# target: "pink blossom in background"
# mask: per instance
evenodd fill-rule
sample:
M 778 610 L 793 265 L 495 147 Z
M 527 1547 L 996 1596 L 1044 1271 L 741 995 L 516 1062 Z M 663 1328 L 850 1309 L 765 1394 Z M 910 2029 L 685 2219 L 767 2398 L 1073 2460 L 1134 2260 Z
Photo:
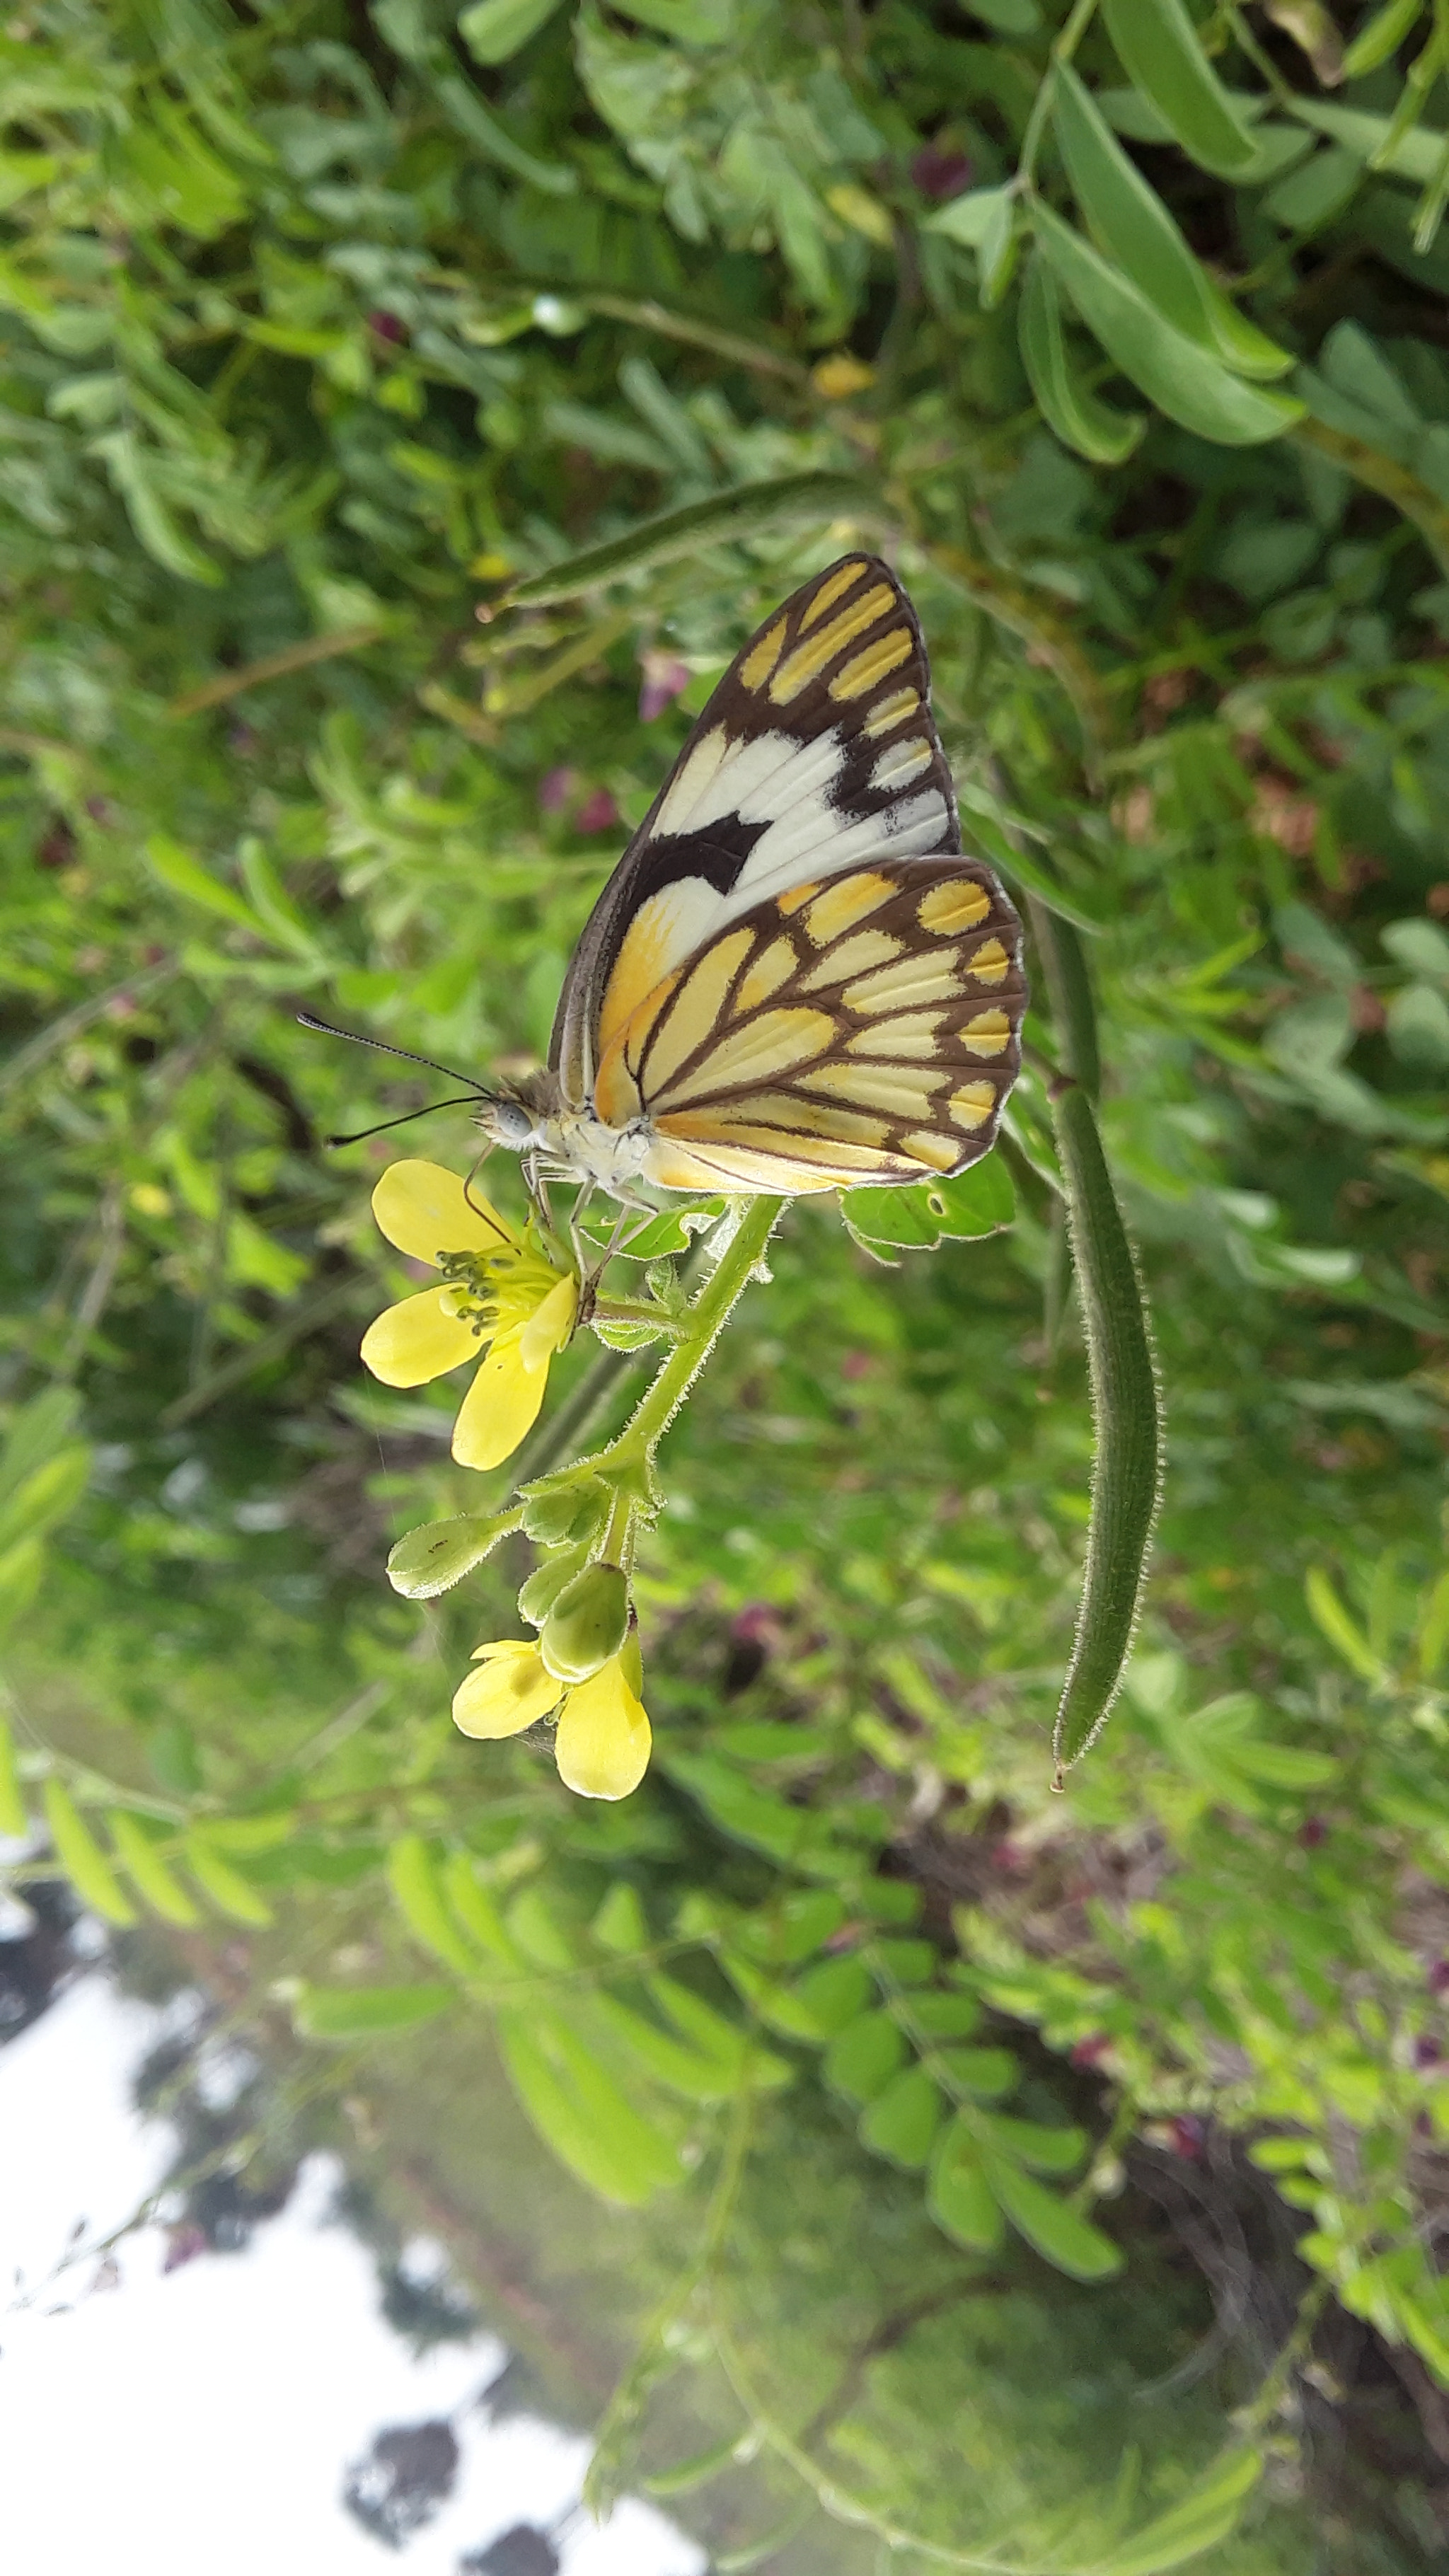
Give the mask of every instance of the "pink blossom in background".
M 640 719 L 647 723 L 656 719 L 687 685 L 691 675 L 688 666 L 676 656 L 662 650 L 651 648 L 643 650 L 639 657 L 642 679 L 639 707 Z
M 378 338 L 393 345 L 400 342 L 406 337 L 405 325 L 398 316 L 386 310 L 375 310 L 368 315 L 368 327 Z
M 559 813 L 567 806 L 576 784 L 576 773 L 566 765 L 549 770 L 538 783 L 537 800 L 540 810 L 547 814 Z
M 974 173 L 970 159 L 957 148 L 928 145 L 914 155 L 910 165 L 910 177 L 919 193 L 936 201 L 948 200 L 962 193 L 970 187 Z
M 590 834 L 610 829 L 617 825 L 620 819 L 615 800 L 606 788 L 600 787 L 591 791 L 579 808 L 574 818 L 576 827 L 581 833 Z

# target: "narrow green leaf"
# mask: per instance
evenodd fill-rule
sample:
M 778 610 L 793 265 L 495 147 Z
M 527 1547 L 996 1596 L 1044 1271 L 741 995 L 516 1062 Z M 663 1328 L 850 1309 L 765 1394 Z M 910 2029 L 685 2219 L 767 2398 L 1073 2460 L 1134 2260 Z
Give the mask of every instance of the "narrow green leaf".
M 752 2437 L 748 2434 L 735 2434 L 673 2467 L 639 2478 L 638 2484 L 646 2494 L 657 2497 L 667 2497 L 690 2492 L 741 2461 L 754 2455 Z
M 575 2176 L 603 2199 L 626 2206 L 639 2206 L 683 2177 L 674 2143 L 639 2113 L 579 2039 L 557 2015 L 508 2011 L 497 2014 L 498 2042 L 520 2102 L 546 2144 Z
M 1113 135 L 1088 92 L 1068 66 L 1061 67 L 1053 89 L 1053 116 L 1067 171 L 1089 230 L 1100 249 L 1136 283 L 1148 301 L 1177 329 L 1239 373 L 1254 378 L 1278 378 L 1293 364 L 1292 354 L 1273 343 L 1234 308 L 1205 274 L 1168 210 Z
M 940 2091 L 922 2066 L 914 2065 L 900 2071 L 863 2113 L 858 2129 L 863 2142 L 873 2151 L 911 2172 L 925 2168 L 944 2111 Z
M 1421 17 L 1426 0 L 1386 0 L 1386 4 L 1377 11 L 1360 30 L 1346 51 L 1343 61 L 1343 77 L 1350 81 L 1359 80 L 1388 61 Z
M 480 1882 L 472 1854 L 461 1851 L 449 1855 L 441 1869 L 442 1884 L 456 1921 L 487 1956 L 499 1964 L 519 1970 L 524 1964 L 517 1946 L 510 1937 L 492 1892 Z
M 75 1430 L 80 1408 L 75 1390 L 70 1387 L 48 1387 L 13 1413 L 0 1456 L 0 1495 L 6 1495 L 69 1442 Z
M 63 1783 L 53 1775 L 45 1783 L 43 1795 L 45 1811 L 56 1856 L 84 1904 L 117 1926 L 131 1926 L 138 1920 L 137 1911 L 122 1888 L 108 1858 L 82 1818 Z
M 1261 2476 L 1264 2459 L 1257 2451 L 1245 2448 L 1228 2452 L 1171 2508 L 1090 2569 L 1090 2576 L 1159 2576 L 1227 2540 L 1239 2523 L 1244 2503 Z
M 299 2035 L 308 2038 L 344 2041 L 384 2037 L 408 2031 L 438 2017 L 456 2000 L 455 1989 L 437 1982 L 402 1985 L 347 1988 L 304 1987 L 291 2006 L 293 2021 Z
M 1020 249 L 1019 207 L 1016 197 L 1007 188 L 995 192 L 996 199 L 978 247 L 978 277 L 980 298 L 983 310 L 993 310 L 1002 303 L 1011 283 Z
M 1102 0 L 1103 14 L 1115 50 L 1129 78 L 1158 111 L 1184 150 L 1205 169 L 1230 179 L 1244 172 L 1254 160 L 1254 137 L 1212 69 L 1182 0 Z
M 20 1784 L 14 1737 L 6 1719 L 0 1713 L 0 1838 L 19 1840 L 27 1838 L 30 1828 Z
M 411 1832 L 395 1840 L 388 1852 L 387 1875 L 392 1894 L 406 1923 L 418 1941 L 444 1963 L 465 1978 L 473 1973 L 476 1963 L 447 1906 L 438 1861 L 425 1836 Z
M 1382 1685 L 1385 1679 L 1384 1667 L 1373 1651 L 1367 1638 L 1351 1617 L 1322 1568 L 1312 1567 L 1305 1578 L 1305 1595 L 1310 1613 L 1321 1632 L 1349 1666 L 1372 1686 Z
M 1366 111 L 1300 94 L 1283 103 L 1287 111 L 1349 152 L 1360 163 L 1423 186 L 1432 182 L 1446 143 L 1444 131 L 1418 126 L 1408 131 L 1395 132 L 1395 120 Z
M 233 888 L 216 878 L 178 843 L 163 833 L 150 834 L 144 845 L 144 855 L 153 874 L 164 884 L 226 920 L 271 944 L 263 921 Z
M 627 574 L 691 556 L 702 546 L 731 542 L 773 527 L 801 521 L 822 523 L 857 512 L 867 520 L 881 517 L 880 502 L 863 483 L 842 475 L 810 472 L 738 487 L 733 491 L 646 522 L 628 534 L 528 578 L 513 587 L 496 606 L 538 606 L 572 598 Z
M 1245 446 L 1277 437 L 1303 416 L 1303 404 L 1245 383 L 1205 349 L 1171 326 L 1122 271 L 1110 265 L 1089 243 L 1040 202 L 1033 215 L 1038 240 L 1057 277 L 1085 321 L 1120 368 L 1169 417 L 1214 443 Z
M 1029 263 L 1018 315 L 1019 344 L 1027 375 L 1044 419 L 1062 442 L 1094 463 L 1118 465 L 1134 450 L 1147 426 L 1144 415 L 1120 413 L 1099 399 L 1073 369 L 1062 323 L 1060 301 L 1054 280 L 1039 254 Z
M 559 5 L 559 0 L 475 0 L 475 5 L 464 10 L 458 20 L 458 32 L 474 59 L 485 66 L 494 66 L 512 57 L 541 28 Z
M 22 1537 L 41 1537 L 72 1511 L 86 1489 L 91 1467 L 91 1452 L 85 1444 L 74 1444 L 34 1468 L 0 1503 L 0 1552 Z
M 1053 1747 L 1060 1772 L 1079 1759 L 1095 1740 L 1118 1694 L 1140 1607 L 1161 1474 L 1162 1426 L 1144 1297 L 1087 1094 L 1073 1082 L 1054 1101 L 1054 1129 L 1062 1173 L 1087 1348 L 1095 1447 L 1086 1567 L 1072 1654 L 1056 1722 Z
M 184 1847 L 185 1863 L 199 1886 L 221 1913 L 239 1923 L 260 1928 L 272 1923 L 272 1911 L 248 1880 L 227 1861 L 206 1834 L 197 1828 L 187 1836 Z
M 178 1926 L 196 1925 L 202 1918 L 191 1897 L 161 1857 L 147 1831 L 135 1815 L 123 1809 L 111 1809 L 107 1818 L 116 1854 L 145 1901 L 163 1919 Z
M 1061 2198 L 1011 2164 L 991 2156 L 985 2166 L 991 2191 L 1014 2228 L 1055 2268 L 1081 2281 L 1105 2278 L 1122 2268 L 1121 2249 Z

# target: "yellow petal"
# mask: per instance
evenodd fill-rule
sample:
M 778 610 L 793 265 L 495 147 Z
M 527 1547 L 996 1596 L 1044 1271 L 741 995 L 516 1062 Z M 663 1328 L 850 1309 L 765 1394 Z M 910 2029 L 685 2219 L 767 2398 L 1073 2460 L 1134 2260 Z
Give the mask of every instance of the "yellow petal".
M 452 1454 L 457 1463 L 478 1470 L 493 1468 L 511 1456 L 536 1421 L 546 1391 L 548 1362 L 533 1370 L 525 1365 L 516 1340 L 511 1338 L 493 1350 L 476 1373 L 453 1427 Z
M 360 1347 L 364 1364 L 384 1383 L 398 1388 L 425 1384 L 478 1354 L 479 1341 L 471 1325 L 450 1311 L 451 1289 L 440 1287 L 417 1294 L 384 1311 L 369 1328 Z
M 615 1657 L 589 1680 L 569 1690 L 556 1733 L 556 1759 L 561 1778 L 576 1794 L 607 1800 L 623 1799 L 638 1786 L 648 1765 L 653 1737 L 646 1712 L 622 1675 L 620 1657 Z
M 531 1368 L 546 1366 L 552 1355 L 566 1344 L 572 1330 L 577 1304 L 577 1280 L 571 1275 L 562 1278 L 544 1297 L 519 1333 L 519 1349 L 525 1365 Z
M 525 1641 L 501 1641 L 479 1650 L 482 1659 L 463 1681 L 453 1699 L 452 1712 L 457 1727 L 472 1738 L 497 1740 L 520 1732 L 557 1705 L 560 1686 L 544 1669 L 535 1646 Z
M 440 1253 L 498 1250 L 517 1241 L 513 1231 L 476 1191 L 465 1197 L 463 1180 L 447 1169 L 420 1159 L 395 1163 L 382 1175 L 373 1193 L 373 1214 L 383 1234 L 401 1251 L 414 1258 L 435 1262 Z

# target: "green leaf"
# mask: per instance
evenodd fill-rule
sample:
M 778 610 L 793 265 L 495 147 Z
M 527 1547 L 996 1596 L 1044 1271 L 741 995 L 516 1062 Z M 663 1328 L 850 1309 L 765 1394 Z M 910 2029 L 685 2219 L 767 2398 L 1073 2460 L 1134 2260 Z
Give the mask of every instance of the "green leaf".
M 163 833 L 150 834 L 144 845 L 144 856 L 153 874 L 168 887 L 270 944 L 265 924 L 237 892 L 215 877 L 178 843 Z
M 978 277 L 982 310 L 991 311 L 1003 302 L 1014 274 L 1021 243 L 1018 200 L 1011 191 L 1003 189 L 997 192 L 997 200 L 981 240 L 978 252 Z
M 753 2437 L 748 2433 L 733 2435 L 670 2468 L 641 2477 L 637 2483 L 644 2493 L 657 2497 L 667 2497 L 690 2492 L 744 2459 L 753 2457 Z
M 980 2008 L 974 1996 L 966 1992 L 913 1993 L 902 1999 L 898 2009 L 912 2028 L 928 2038 L 965 2039 L 979 2026 Z
M 497 2014 L 497 2032 L 502 2055 L 520 2102 L 544 2141 L 574 2175 L 603 2199 L 625 2206 L 643 2206 L 658 2190 L 678 2184 L 683 2173 L 673 2141 L 635 2109 L 591 2052 L 557 2014 L 511 2011 Z
M 428 1840 L 415 1832 L 396 1839 L 388 1851 L 387 1877 L 398 1908 L 416 1939 L 445 1964 L 467 1979 L 477 1964 L 468 1945 L 462 1938 L 447 1904 L 438 1860 Z
M 1039 407 L 1049 426 L 1065 444 L 1094 463 L 1120 465 L 1139 443 L 1147 424 L 1144 415 L 1124 414 L 1101 402 L 1073 369 L 1062 324 L 1060 300 L 1051 274 L 1038 254 L 1029 263 L 1018 315 L 1019 341 L 1023 362 Z
M 1058 2196 L 1008 2162 L 988 2156 L 985 2168 L 992 2192 L 1010 2222 L 1044 2259 L 1069 2276 L 1084 2280 L 1104 2279 L 1121 2268 L 1123 2257 L 1118 2247 Z
M 1005 2159 L 1022 2164 L 1037 2172 L 1062 2174 L 1072 2171 L 1080 2164 L 1089 2144 L 1085 2131 L 1073 2126 L 1054 2127 L 983 2111 L 978 2117 L 977 2135 Z
M 74 1388 L 57 1386 L 46 1389 L 13 1412 L 0 1457 L 0 1496 L 6 1495 L 67 1443 L 75 1429 L 80 1407 Z
M 1418 21 L 1423 11 L 1425 0 L 1386 0 L 1386 4 L 1373 14 L 1357 34 L 1345 53 L 1342 67 L 1345 80 L 1357 81 L 1387 62 Z
M 493 1895 L 480 1881 L 473 1855 L 460 1850 L 449 1855 L 442 1867 L 441 1878 L 447 1900 L 458 1923 L 490 1960 L 517 1970 L 524 1965 L 520 1952 L 507 1931 Z
M 857 513 L 867 521 L 880 517 L 880 504 L 867 485 L 839 474 L 805 473 L 738 487 L 733 491 L 641 524 L 630 533 L 517 583 L 497 606 L 539 606 L 569 599 L 630 573 L 693 555 L 699 548 L 755 535 L 765 529 L 803 521 L 821 524 Z
M 138 1918 L 109 1861 L 82 1818 L 63 1783 L 53 1775 L 44 1782 L 44 1807 L 56 1856 L 84 1904 L 117 1926 L 133 1926 Z
M 870 2001 L 873 1984 L 862 1960 L 851 1956 L 842 1956 L 817 1963 L 795 1980 L 790 1992 L 808 2012 L 821 2039 L 830 2037 L 858 2018 Z
M 1366 1637 L 1350 1616 L 1322 1568 L 1312 1567 L 1305 1578 L 1305 1595 L 1310 1613 L 1321 1632 L 1353 1671 L 1372 1686 L 1382 1686 L 1386 1678 L 1384 1667 Z
M 1012 2052 L 1003 2048 L 977 2048 L 949 2046 L 938 2050 L 935 2060 L 958 2088 L 980 2099 L 998 2098 L 1015 2087 L 1021 2068 Z
M 905 2038 L 888 2013 L 873 2009 L 850 2022 L 831 2041 L 824 2060 L 824 2074 L 831 2087 L 859 2105 L 869 2102 L 881 2093 L 908 2054 Z
M 476 0 L 476 4 L 464 10 L 457 21 L 458 32 L 476 61 L 490 67 L 509 59 L 541 28 L 559 5 L 559 0 Z
M 915 2171 L 926 2167 L 943 2111 L 941 2095 L 926 2070 L 919 2065 L 903 2068 L 865 2110 L 859 2125 L 860 2137 L 869 2148 L 905 2169 Z
M 161 1918 L 177 1926 L 196 1925 L 202 1918 L 191 1897 L 161 1857 L 150 1834 L 135 1815 L 123 1809 L 111 1809 L 107 1817 L 116 1854 L 143 1898 Z
M 1302 403 L 1247 385 L 1198 344 L 1167 323 L 1131 280 L 1040 202 L 1032 215 L 1041 249 L 1079 313 L 1123 372 L 1169 417 L 1214 443 L 1245 446 L 1277 437 L 1304 415 Z
M 1114 48 L 1129 78 L 1158 111 L 1184 150 L 1204 168 L 1226 178 L 1242 175 L 1254 161 L 1254 137 L 1209 64 L 1183 0 L 1102 0 L 1103 14 Z
M 1095 1741 L 1117 1696 L 1137 1624 L 1160 1485 L 1163 1433 L 1145 1300 L 1089 1099 L 1074 1083 L 1054 1103 L 1054 1128 L 1063 1177 L 1088 1360 L 1095 1443 L 1086 1568 L 1071 1657 L 1056 1720 L 1053 1751 L 1063 1769 L 1078 1760 Z
M 239 1923 L 260 1928 L 269 1925 L 273 1919 L 271 1909 L 246 1878 L 226 1861 L 211 1839 L 200 1829 L 190 1831 L 183 1847 L 187 1867 L 204 1893 L 224 1915 Z
M 1245 2448 L 1226 2452 L 1178 2502 L 1092 2568 L 1091 2576 L 1157 2576 L 1219 2545 L 1233 2533 L 1241 2518 L 1243 2505 L 1262 2474 L 1263 2458 L 1257 2451 Z
M 1003 204 L 1009 202 L 1011 192 L 1005 187 L 973 189 L 949 201 L 925 221 L 922 228 L 925 232 L 939 234 L 979 253 L 988 239 L 995 234 L 1001 224 Z
M 449 1589 L 486 1558 L 499 1541 L 520 1525 L 517 1510 L 489 1517 L 462 1516 L 418 1526 L 395 1543 L 388 1556 L 386 1571 L 395 1591 L 410 1599 L 433 1599 Z
M 65 1448 L 34 1469 L 0 1501 L 0 1551 L 4 1551 L 21 1538 L 40 1538 L 73 1510 L 87 1487 L 92 1462 L 90 1449 L 82 1443 Z
M 973 2251 L 990 2252 L 1002 2241 L 1003 2216 L 988 2184 L 975 2143 L 970 2132 L 958 2118 L 942 2134 L 937 2144 L 927 2195 L 928 2208 L 935 2222 L 956 2242 Z
M 1264 336 L 1232 306 L 1205 274 L 1168 210 L 1117 141 L 1085 88 L 1068 66 L 1062 66 L 1053 88 L 1053 116 L 1067 171 L 1093 239 L 1106 256 L 1122 269 L 1170 324 L 1240 374 L 1257 378 L 1279 377 L 1294 363 L 1292 355 Z
M 1286 110 L 1346 150 L 1356 161 L 1420 185 L 1433 183 L 1448 137 L 1440 130 L 1421 126 L 1395 135 L 1393 120 L 1362 110 L 1301 95 L 1284 102 Z
M 456 2001 L 455 1988 L 436 1983 L 344 1988 L 305 1986 L 291 2005 L 294 2027 L 303 2038 L 344 2041 L 385 2037 L 410 2031 L 437 2017 Z
M 13 1733 L 4 1717 L 0 1713 L 0 1838 L 22 1840 L 27 1839 L 30 1828 L 20 1784 Z
M 840 1194 L 841 1213 L 853 1238 L 869 1249 L 933 1249 L 943 1240 L 977 1240 L 1009 1226 L 1015 1219 L 1015 1192 L 1004 1158 L 995 1148 L 955 1177 L 921 1184 L 847 1190 Z

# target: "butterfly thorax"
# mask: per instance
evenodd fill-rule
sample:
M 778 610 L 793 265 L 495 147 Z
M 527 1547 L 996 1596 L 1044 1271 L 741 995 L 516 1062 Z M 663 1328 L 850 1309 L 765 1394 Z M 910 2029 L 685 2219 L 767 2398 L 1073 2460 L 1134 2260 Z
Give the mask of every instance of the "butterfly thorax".
M 596 1186 L 615 1196 L 631 1196 L 650 1149 L 653 1128 L 647 1119 L 637 1118 L 620 1127 L 606 1125 L 591 1106 L 577 1107 L 565 1102 L 557 1074 L 549 1070 L 524 1079 L 491 1098 L 479 1111 L 479 1126 L 492 1141 L 518 1153 L 545 1178 Z

